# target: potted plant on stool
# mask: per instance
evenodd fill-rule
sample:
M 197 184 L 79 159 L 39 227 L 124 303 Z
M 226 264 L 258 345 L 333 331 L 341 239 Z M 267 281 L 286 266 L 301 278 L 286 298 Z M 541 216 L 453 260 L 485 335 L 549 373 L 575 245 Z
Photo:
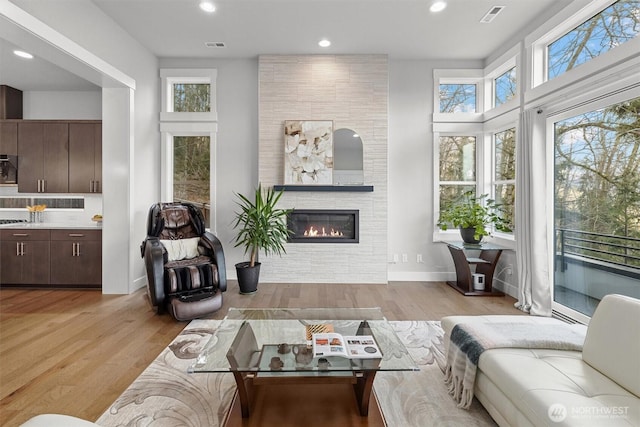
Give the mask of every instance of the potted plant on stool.
M 276 206 L 284 191 L 276 192 L 271 188 L 264 190 L 259 183 L 252 200 L 241 194 L 235 194 L 239 199 L 236 203 L 241 209 L 235 213 L 234 229 L 238 229 L 238 233 L 235 239 L 235 247 L 244 246 L 245 254 L 250 253 L 250 260 L 235 265 L 241 294 L 251 294 L 256 292 L 261 264 L 258 260 L 259 251 L 263 250 L 266 255 L 272 253 L 280 255 L 285 251 L 284 244 L 287 240 L 290 232 L 287 227 L 286 218 L 291 209 L 278 209 Z
M 493 224 L 497 230 L 508 232 L 512 231 L 508 220 L 504 218 L 504 211 L 501 205 L 496 203 L 494 199 L 487 199 L 488 195 L 486 194 L 476 197 L 473 191 L 468 191 L 463 194 L 459 200 L 441 211 L 437 225 L 443 230 L 447 230 L 449 226 L 459 227 L 462 239 L 466 243 L 478 244 L 484 236 L 491 235 L 486 226 Z

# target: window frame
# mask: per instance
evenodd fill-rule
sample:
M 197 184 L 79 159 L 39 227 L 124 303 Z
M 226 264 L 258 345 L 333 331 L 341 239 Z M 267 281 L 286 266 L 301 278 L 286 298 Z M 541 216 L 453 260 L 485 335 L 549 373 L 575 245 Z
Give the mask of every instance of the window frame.
M 473 123 L 462 123 L 458 124 L 440 123 L 434 123 L 434 131 L 433 135 L 434 139 L 433 150 L 434 186 L 433 206 L 434 216 L 434 226 L 433 241 L 453 241 L 460 240 L 459 230 L 455 229 L 441 230 L 437 225 L 440 214 L 440 190 L 441 182 L 463 185 L 473 185 L 477 194 L 484 194 L 479 192 L 485 179 L 483 168 L 479 167 L 480 162 L 484 162 L 483 148 L 484 144 L 484 136 L 481 124 Z M 460 181 L 440 181 L 439 167 L 440 159 L 440 136 L 471 136 L 476 138 L 475 156 L 476 166 L 476 174 L 475 181 L 464 182 Z
M 160 120 L 163 122 L 171 121 L 186 122 L 196 122 L 201 121 L 208 122 L 217 121 L 216 97 L 216 85 L 217 69 L 161 69 L 160 72 L 162 92 L 161 95 L 161 105 Z M 210 112 L 173 112 L 173 85 L 178 83 L 193 84 L 210 84 Z
M 547 79 L 547 61 L 546 54 L 548 45 L 615 2 L 617 0 L 593 0 L 584 6 L 578 2 L 567 7 L 568 14 L 559 14 L 542 25 L 533 33 L 526 37 L 524 42 L 527 53 L 526 76 L 527 86 L 525 90 L 525 103 L 529 103 L 568 87 L 573 87 L 577 91 L 577 84 L 597 75 L 605 68 L 610 73 L 624 72 L 638 67 L 639 63 L 637 52 L 640 51 L 640 36 L 616 47 L 550 80 Z
M 160 127 L 162 144 L 161 149 L 161 201 L 173 202 L 173 173 L 174 155 L 173 151 L 174 143 L 174 137 L 191 136 L 208 136 L 210 140 L 210 196 L 211 214 L 209 227 L 215 235 L 217 232 L 216 209 L 216 193 L 217 184 L 215 163 L 217 148 L 217 123 L 173 123 L 161 123 Z
M 484 133 L 485 143 L 488 147 L 488 157 L 485 161 L 489 164 L 487 178 L 483 186 L 489 191 L 484 191 L 482 194 L 488 193 L 490 198 L 495 199 L 496 195 L 495 190 L 496 185 L 501 184 L 513 184 L 517 196 L 517 172 L 512 180 L 495 180 L 496 162 L 496 153 L 495 134 L 506 131 L 510 129 L 515 129 L 515 133 L 516 151 L 514 161 L 516 162 L 515 166 L 517 169 L 518 147 L 518 141 L 520 129 L 517 110 L 496 119 L 485 123 Z M 509 233 L 494 229 L 492 229 L 492 235 L 503 243 L 507 244 L 510 248 L 515 248 L 515 230 Z M 514 221 L 515 219 L 515 204 L 514 206 Z
M 547 178 L 547 205 L 554 207 L 547 213 L 549 226 L 547 232 L 547 238 L 554 243 L 556 226 L 555 222 L 555 138 L 554 131 L 556 122 L 622 102 L 631 98 L 640 97 L 640 85 L 636 82 L 635 86 L 632 86 L 634 79 L 628 77 L 620 81 L 607 85 L 589 93 L 573 98 L 569 101 L 556 102 L 548 107 L 545 119 L 545 129 L 547 170 L 553 171 Z M 551 275 L 551 286 L 552 310 L 584 323 L 588 323 L 590 317 L 578 311 L 555 301 L 555 278 Z M 550 267 L 554 265 L 555 256 L 551 252 Z
M 518 108 L 521 104 L 521 100 L 524 87 L 522 83 L 524 77 L 521 51 L 523 45 L 519 43 L 509 49 L 502 55 L 495 60 L 484 69 L 484 92 L 485 90 L 484 122 L 489 121 L 501 115 Z M 495 94 L 495 79 L 514 67 L 516 70 L 516 93 L 514 97 L 508 101 L 496 107 L 494 102 Z
M 217 92 L 216 87 L 217 69 L 166 69 L 160 69 L 161 85 L 161 109 L 160 113 L 161 155 L 161 166 L 160 170 L 161 180 L 161 186 L 160 196 L 162 201 L 173 201 L 173 157 L 174 137 L 181 136 L 208 136 L 210 140 L 210 219 L 208 227 L 213 233 L 217 235 L 217 171 L 216 162 L 218 157 L 217 152 Z M 173 112 L 173 87 L 174 83 L 208 83 L 210 87 L 210 112 Z
M 479 69 L 434 69 L 434 86 L 433 91 L 434 97 L 433 112 L 433 122 L 481 122 L 483 119 L 484 105 L 485 107 L 484 94 L 483 70 Z M 440 104 L 439 89 L 441 84 L 472 84 L 476 86 L 476 113 L 440 113 Z

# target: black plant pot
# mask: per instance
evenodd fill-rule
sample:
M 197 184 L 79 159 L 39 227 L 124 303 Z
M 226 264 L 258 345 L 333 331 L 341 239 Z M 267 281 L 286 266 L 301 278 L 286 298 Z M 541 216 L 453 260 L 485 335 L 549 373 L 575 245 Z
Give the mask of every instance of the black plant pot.
M 475 236 L 475 228 L 464 228 L 460 227 L 460 232 L 462 239 L 465 243 L 472 244 L 479 244 L 481 241 L 483 236 L 480 236 L 480 239 L 475 239 L 474 234 Z
M 240 294 L 252 294 L 257 292 L 257 288 L 259 279 L 260 267 L 261 263 L 257 262 L 255 264 L 252 268 L 250 265 L 250 262 L 242 262 L 235 265 L 237 273 L 237 277 L 240 291 L 239 290 Z

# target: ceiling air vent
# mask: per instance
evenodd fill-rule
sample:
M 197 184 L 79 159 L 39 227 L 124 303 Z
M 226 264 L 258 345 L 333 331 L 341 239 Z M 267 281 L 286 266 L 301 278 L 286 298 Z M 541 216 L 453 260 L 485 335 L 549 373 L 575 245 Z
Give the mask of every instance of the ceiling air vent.
M 226 46 L 224 42 L 205 42 L 205 45 L 209 48 L 225 48 Z
M 479 21 L 482 23 L 489 23 L 506 7 L 504 6 L 493 6 L 485 16 Z

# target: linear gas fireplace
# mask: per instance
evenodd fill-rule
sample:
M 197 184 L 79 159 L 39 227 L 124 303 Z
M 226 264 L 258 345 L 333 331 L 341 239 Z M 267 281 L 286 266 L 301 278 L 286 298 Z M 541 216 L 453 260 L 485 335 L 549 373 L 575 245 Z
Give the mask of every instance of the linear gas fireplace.
M 359 243 L 359 210 L 345 210 L 307 209 L 301 210 L 295 209 L 288 215 L 287 222 L 288 227 L 292 233 L 289 238 L 289 242 L 294 243 Z

